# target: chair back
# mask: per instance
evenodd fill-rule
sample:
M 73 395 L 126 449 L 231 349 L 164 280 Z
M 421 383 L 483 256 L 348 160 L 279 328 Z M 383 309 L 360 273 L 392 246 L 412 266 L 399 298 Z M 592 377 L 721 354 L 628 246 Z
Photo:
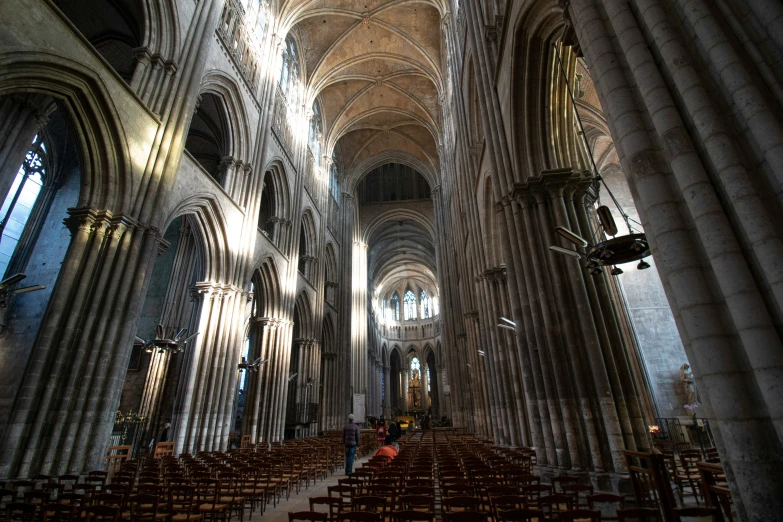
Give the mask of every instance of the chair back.
M 660 522 L 660 514 L 658 510 L 653 508 L 630 508 L 628 509 L 621 509 L 617 511 L 618 521 L 623 522 L 627 520 L 637 522 Z
M 700 522 L 705 522 L 706 517 L 711 517 L 708 519 L 714 522 L 723 521 L 717 508 L 705 507 L 685 507 L 683 508 L 676 508 L 673 510 L 674 522 L 684 522 L 693 519 L 697 520 Z

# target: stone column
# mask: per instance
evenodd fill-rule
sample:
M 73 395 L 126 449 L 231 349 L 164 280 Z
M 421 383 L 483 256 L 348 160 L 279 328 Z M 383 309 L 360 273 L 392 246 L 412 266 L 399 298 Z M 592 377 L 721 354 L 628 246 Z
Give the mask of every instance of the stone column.
M 764 228 L 748 227 L 748 223 L 765 221 L 757 211 L 751 211 L 756 196 L 781 193 L 781 123 L 771 116 L 755 65 L 739 47 L 740 38 L 726 36 L 725 20 L 717 21 L 713 7 L 702 1 L 644 3 L 644 12 L 630 10 L 628 4 L 588 0 L 572 0 L 569 11 L 581 43 L 647 235 L 685 343 L 686 352 L 691 363 L 730 484 L 735 504 L 741 520 L 766 520 L 783 511 L 779 472 L 783 463 L 781 409 L 783 404 L 776 383 L 781 381 L 780 303 L 774 289 L 777 270 L 765 261 L 781 235 L 761 236 Z M 738 164 L 728 160 L 733 139 L 744 149 Z M 742 179 L 742 167 L 753 173 L 754 184 L 725 182 Z M 719 113 L 698 109 L 700 102 L 729 108 Z M 704 125 L 712 115 L 718 125 Z M 686 50 L 685 59 L 679 58 L 678 48 Z
M 382 410 L 383 414 L 387 419 L 391 419 L 390 396 L 390 365 L 382 365 L 382 377 L 384 385 L 384 391 L 382 399 Z
M 367 355 L 367 255 L 368 245 L 360 241 L 353 241 L 352 282 L 352 307 L 350 312 L 353 316 L 350 329 L 352 366 L 352 384 L 354 393 L 364 393 L 367 401 L 368 390 L 367 381 L 368 376 Z
M 0 456 L 0 477 L 26 477 L 41 473 L 55 475 L 102 467 L 129 357 L 142 296 L 150 275 L 160 235 L 156 230 L 139 228 L 133 220 L 88 208 L 70 209 L 66 222 L 73 236 L 59 278 L 51 296 L 5 431 Z M 120 268 L 115 268 L 115 260 L 124 260 Z M 105 310 L 118 311 L 107 317 Z

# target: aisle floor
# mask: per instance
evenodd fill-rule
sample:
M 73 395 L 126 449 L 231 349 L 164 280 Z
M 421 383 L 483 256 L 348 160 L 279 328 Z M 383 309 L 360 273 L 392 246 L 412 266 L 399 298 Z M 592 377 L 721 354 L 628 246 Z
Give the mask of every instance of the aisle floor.
M 338 469 L 326 479 L 317 481 L 315 485 L 311 484 L 309 488 L 302 488 L 298 495 L 292 494 L 289 500 L 282 499 L 275 508 L 271 502 L 267 505 L 263 517 L 258 510 L 257 510 L 250 519 L 246 519 L 254 522 L 263 520 L 265 522 L 288 522 L 288 513 L 298 511 L 309 511 L 309 498 L 319 496 L 328 496 L 328 487 L 338 485 L 338 480 L 347 477 L 343 469 Z M 368 460 L 369 455 L 355 461 L 354 466 L 354 471 Z

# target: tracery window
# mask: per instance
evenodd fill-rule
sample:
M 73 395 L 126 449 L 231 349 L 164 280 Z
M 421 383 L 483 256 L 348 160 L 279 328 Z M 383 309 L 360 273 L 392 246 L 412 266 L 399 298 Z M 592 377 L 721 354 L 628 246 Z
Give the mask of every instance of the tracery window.
M 322 128 L 322 120 L 320 110 L 320 105 L 316 99 L 312 107 L 313 113 L 310 123 L 309 146 L 314 158 L 316 164 L 321 165 L 321 150 Z
M 36 135 L 0 210 L 1 219 L 0 224 L 0 274 L 4 274 L 21 236 L 45 181 L 46 173 L 46 159 L 47 149 L 41 135 Z
M 400 301 L 399 296 L 397 292 L 395 292 L 392 297 L 390 301 L 391 307 L 390 312 L 392 320 L 396 321 L 400 321 Z
M 335 150 L 332 155 L 332 161 L 329 170 L 329 191 L 335 201 L 339 202 L 339 184 L 337 176 L 338 172 L 338 163 L 339 159 Z
M 431 317 L 430 310 L 430 301 L 428 296 L 425 290 L 422 290 L 420 295 L 421 317 L 422 319 L 426 319 Z
M 411 360 L 410 367 L 411 373 L 412 375 L 414 371 L 421 371 L 421 366 L 418 357 L 414 356 Z
M 296 106 L 298 102 L 300 82 L 300 77 L 299 60 L 295 42 L 290 36 L 286 40 L 283 51 L 279 83 L 281 90 L 286 97 L 289 106 Z
M 405 320 L 417 320 L 416 302 L 416 298 L 414 294 L 410 289 L 404 295 L 404 316 Z

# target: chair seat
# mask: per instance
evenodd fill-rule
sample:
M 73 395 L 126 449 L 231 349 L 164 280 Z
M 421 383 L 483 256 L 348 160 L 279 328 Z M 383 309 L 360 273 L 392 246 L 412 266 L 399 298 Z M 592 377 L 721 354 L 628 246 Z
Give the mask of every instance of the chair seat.
M 200 505 L 199 506 L 199 510 L 202 511 L 212 512 L 213 511 L 219 511 L 227 509 L 227 504 L 202 504 Z
M 204 515 L 198 514 L 179 514 L 171 517 L 171 521 L 176 522 L 187 522 L 193 520 L 202 520 Z

